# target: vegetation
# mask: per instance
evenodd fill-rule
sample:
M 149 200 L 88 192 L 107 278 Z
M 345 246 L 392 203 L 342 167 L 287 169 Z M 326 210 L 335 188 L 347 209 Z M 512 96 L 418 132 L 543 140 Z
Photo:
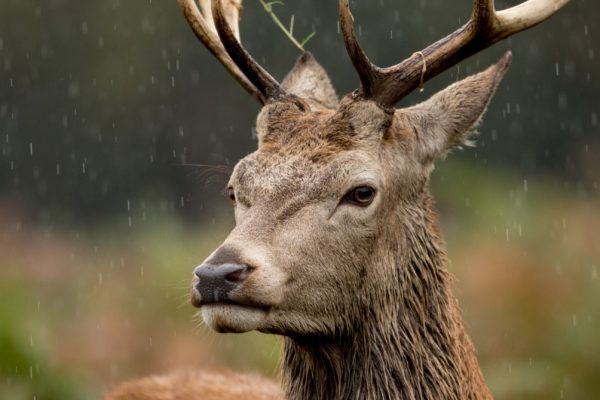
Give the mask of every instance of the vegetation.
M 16 216 L 5 207 L 1 213 L 3 229 L 0 242 L 3 301 L 0 306 L 0 397 L 16 400 L 36 398 L 45 400 L 94 399 L 113 383 L 132 377 L 189 367 L 257 371 L 275 377 L 280 339 L 263 334 L 219 335 L 202 326 L 188 302 L 188 282 L 193 266 L 201 261 L 224 238 L 232 223 L 228 212 L 190 229 L 173 217 L 130 228 L 113 222 L 94 229 L 50 232 L 41 227 L 18 225 Z M 594 243 L 600 235 L 600 216 L 597 210 L 598 198 L 579 200 L 557 189 L 556 182 L 523 182 L 508 174 L 477 171 L 463 163 L 446 163 L 435 175 L 434 184 L 456 280 L 456 288 L 488 382 L 498 399 L 592 398 L 600 394 L 600 385 L 595 374 L 600 363 L 600 348 L 595 337 L 600 327 L 598 267 L 600 250 Z

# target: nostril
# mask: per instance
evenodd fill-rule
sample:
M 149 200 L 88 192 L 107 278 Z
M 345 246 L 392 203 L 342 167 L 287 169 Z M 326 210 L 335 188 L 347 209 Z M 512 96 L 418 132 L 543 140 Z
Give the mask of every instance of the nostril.
M 230 284 L 239 284 L 246 280 L 254 268 L 244 264 L 231 264 L 215 265 L 205 264 L 196 268 L 194 272 L 194 281 L 201 285 L 209 285 L 225 283 Z
M 200 299 L 198 304 L 202 305 L 221 302 L 226 302 L 231 299 L 230 296 L 231 292 L 240 287 L 252 272 L 253 268 L 243 264 L 227 264 L 217 265 L 205 264 L 195 269 L 194 288 Z
M 225 275 L 225 280 L 229 282 L 238 284 L 241 283 L 246 280 L 252 270 L 252 268 L 246 265 L 238 265 L 239 268 L 230 272 Z

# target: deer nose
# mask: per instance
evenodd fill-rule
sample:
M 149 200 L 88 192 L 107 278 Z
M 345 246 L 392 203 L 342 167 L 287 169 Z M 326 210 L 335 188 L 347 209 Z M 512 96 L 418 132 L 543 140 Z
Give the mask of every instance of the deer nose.
M 195 287 L 200 297 L 200 305 L 204 305 L 218 303 L 226 303 L 231 301 L 230 297 L 230 293 L 235 289 L 242 285 L 249 275 L 252 268 L 244 264 L 236 264 L 228 263 L 219 265 L 207 264 L 203 264 L 196 268 L 194 272 L 198 280 Z

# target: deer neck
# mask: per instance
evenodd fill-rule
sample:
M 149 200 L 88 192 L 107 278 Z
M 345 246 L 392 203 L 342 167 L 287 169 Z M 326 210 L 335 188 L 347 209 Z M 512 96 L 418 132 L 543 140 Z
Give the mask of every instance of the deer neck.
M 395 267 L 397 282 L 374 292 L 367 303 L 373 305 L 356 316 L 351 332 L 333 337 L 315 336 L 287 337 L 285 341 L 282 367 L 284 386 L 289 400 L 314 399 L 486 399 L 492 398 L 485 384 L 470 340 L 465 331 L 456 301 L 450 291 L 450 280 L 446 267 L 446 257 L 439 238 L 435 214 L 431 211 L 427 200 L 427 207 L 406 211 L 398 220 L 407 221 L 406 215 L 413 216 L 400 227 L 409 233 L 398 243 L 399 235 L 386 237 L 397 238 L 386 245 L 388 253 L 399 252 L 392 257 L 374 257 L 378 259 L 394 260 L 395 265 L 369 265 L 371 269 Z M 396 300 L 386 308 L 379 308 L 383 302 L 376 295 Z

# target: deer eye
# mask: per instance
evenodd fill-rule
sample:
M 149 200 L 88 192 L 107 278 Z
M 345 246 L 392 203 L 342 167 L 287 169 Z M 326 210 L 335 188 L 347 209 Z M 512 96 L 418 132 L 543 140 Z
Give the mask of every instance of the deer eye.
M 236 200 L 235 192 L 233 188 L 234 187 L 228 187 L 226 190 L 226 194 L 229 199 L 233 202 L 237 201 Z
M 376 192 L 374 188 L 367 186 L 360 186 L 355 188 L 350 191 L 344 196 L 343 201 L 354 205 L 365 207 L 371 204 L 375 198 Z

